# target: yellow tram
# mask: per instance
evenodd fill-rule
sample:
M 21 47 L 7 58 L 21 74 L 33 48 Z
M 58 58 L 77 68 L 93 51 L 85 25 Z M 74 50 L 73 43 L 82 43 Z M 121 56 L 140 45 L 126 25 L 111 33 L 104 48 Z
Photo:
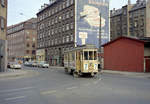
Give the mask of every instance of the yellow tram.
M 73 74 L 74 77 L 78 77 L 84 74 L 90 74 L 91 76 L 95 76 L 98 72 L 98 63 L 99 65 L 98 57 L 97 52 L 98 54 L 98 48 L 97 50 L 96 46 L 92 45 L 82 45 L 84 46 L 80 46 L 65 52 L 64 55 L 64 62 L 65 72 L 68 73 Z

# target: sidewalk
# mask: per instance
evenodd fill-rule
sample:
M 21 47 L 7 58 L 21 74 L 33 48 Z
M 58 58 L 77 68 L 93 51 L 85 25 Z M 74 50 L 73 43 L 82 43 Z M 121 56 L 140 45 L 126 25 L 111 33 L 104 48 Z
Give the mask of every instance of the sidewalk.
M 0 73 L 0 79 L 3 78 L 15 77 L 22 76 L 28 73 L 27 71 L 21 70 L 8 69 L 7 72 L 4 72 Z
M 102 70 L 102 73 L 106 73 L 115 74 L 119 74 L 129 76 L 137 77 L 146 78 L 150 78 L 150 73 L 144 73 L 132 72 L 128 72 L 118 71 L 106 70 Z
M 60 66 L 49 66 L 49 68 L 53 68 L 60 69 L 64 69 L 64 67 Z

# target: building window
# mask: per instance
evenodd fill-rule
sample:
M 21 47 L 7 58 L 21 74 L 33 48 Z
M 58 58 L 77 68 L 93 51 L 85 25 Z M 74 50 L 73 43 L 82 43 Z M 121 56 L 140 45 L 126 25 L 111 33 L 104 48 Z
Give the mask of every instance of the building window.
M 64 1 L 63 4 L 63 9 L 64 9 L 66 5 Z
M 62 19 L 65 20 L 65 12 L 62 16 Z
M 58 11 L 58 7 L 56 5 L 55 12 L 56 14 Z
M 66 36 L 66 42 L 69 42 L 69 36 Z
M 28 42 L 27 47 L 30 47 L 30 44 Z
M 56 26 L 55 31 L 56 35 L 58 32 L 58 28 Z
M 59 27 L 59 32 L 61 32 L 61 27 Z
M 0 28 L 3 29 L 4 29 L 5 25 L 4 24 L 5 21 L 3 17 L 0 17 Z
M 74 13 L 74 11 L 72 9 L 70 12 L 70 16 L 73 17 Z
M 26 40 L 29 41 L 30 39 L 29 35 L 28 37 L 27 35 Z
M 69 24 L 66 24 L 66 30 L 69 30 Z
M 54 29 L 51 30 L 53 36 L 54 33 Z
M 74 28 L 74 24 L 72 22 L 70 25 L 71 30 L 72 29 Z
M 70 0 L 70 1 L 71 6 L 74 2 L 74 0 Z
M 62 31 L 65 31 L 65 25 L 63 25 L 63 26 L 62 29 L 63 27 Z
M 69 18 L 69 12 L 66 13 L 66 18 Z
M 65 43 L 65 37 L 63 37 L 63 43 Z
M 66 3 L 67 8 L 70 4 L 69 3 L 69 1 L 71 0 L 67 0 Z
M 51 16 L 51 10 L 49 10 L 48 15 Z
M 71 41 L 73 41 L 73 35 L 71 35 Z
M 32 52 L 32 53 L 34 56 L 36 52 L 35 51 L 34 49 Z
M 58 17 L 56 15 L 55 19 L 55 23 L 59 22 L 58 21 Z
M 32 47 L 35 48 L 35 44 L 36 43 L 32 44 Z
M 60 15 L 59 17 L 59 21 L 61 21 L 62 17 Z
M 54 23 L 54 19 L 52 19 L 51 22 L 52 26 Z
M 52 39 L 52 44 L 53 46 L 54 42 Z
M 5 0 L 1 0 L 1 4 L 4 8 L 5 4 Z
M 57 44 L 57 39 L 55 39 L 55 44 Z
M 29 54 L 31 52 L 28 50 L 26 50 L 26 54 Z
M 35 38 L 31 39 L 34 41 L 32 42 L 35 42 Z
M 52 9 L 52 16 L 54 13 L 54 9 Z

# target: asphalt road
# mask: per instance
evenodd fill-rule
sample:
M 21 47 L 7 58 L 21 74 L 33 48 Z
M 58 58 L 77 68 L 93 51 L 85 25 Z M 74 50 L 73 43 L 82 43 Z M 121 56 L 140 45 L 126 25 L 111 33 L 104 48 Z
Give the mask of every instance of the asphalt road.
M 150 79 L 146 78 L 139 78 L 135 77 L 125 76 L 114 74 L 103 74 L 96 78 L 85 77 L 81 78 L 74 78 L 70 75 L 66 74 L 62 68 L 51 68 L 47 69 L 37 68 L 30 68 L 26 67 L 23 69 L 27 70 L 31 70 L 34 72 L 38 72 L 39 74 L 28 77 L 28 76 L 21 78 L 12 79 L 0 80 L 0 104 L 150 104 Z

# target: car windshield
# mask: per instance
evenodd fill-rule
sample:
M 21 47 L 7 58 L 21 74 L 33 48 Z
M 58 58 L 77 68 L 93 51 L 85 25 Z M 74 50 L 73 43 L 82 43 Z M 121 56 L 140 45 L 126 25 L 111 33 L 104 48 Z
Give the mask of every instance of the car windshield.
M 43 62 L 39 62 L 42 64 L 48 64 L 44 61 L 41 61 Z

